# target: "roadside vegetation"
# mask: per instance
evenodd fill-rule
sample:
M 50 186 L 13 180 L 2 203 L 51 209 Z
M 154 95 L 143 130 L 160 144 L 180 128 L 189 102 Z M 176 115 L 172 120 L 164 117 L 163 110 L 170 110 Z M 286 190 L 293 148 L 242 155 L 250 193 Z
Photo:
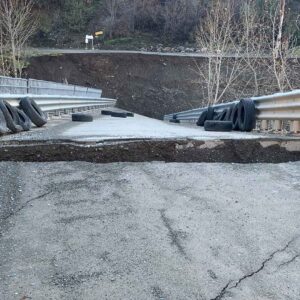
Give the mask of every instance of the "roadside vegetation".
M 0 3 L 0 75 L 12 75 L 15 77 L 19 77 L 22 75 L 22 71 L 26 63 L 25 54 L 24 50 L 29 38 L 31 38 L 35 32 L 38 24 L 36 19 L 33 14 L 34 4 L 34 0 L 2 0 Z
M 266 0 L 261 8 L 257 1 L 244 0 L 237 10 L 235 1 L 229 1 L 215 0 L 204 12 L 196 32 L 196 41 L 200 51 L 207 54 L 207 63 L 197 66 L 197 71 L 202 82 L 206 83 L 206 91 L 204 98 L 208 99 L 209 104 L 214 104 L 224 100 L 224 95 L 230 94 L 236 99 L 247 96 L 254 96 L 264 93 L 268 90 L 284 92 L 300 86 L 298 76 L 300 69 L 299 61 L 294 57 L 297 44 L 298 22 L 295 18 L 292 28 L 289 15 L 288 1 L 282 0 L 278 1 Z M 252 93 L 249 95 L 249 87 L 252 87 Z
M 149 47 L 157 42 L 166 45 L 196 45 L 196 35 L 199 25 L 203 24 L 206 11 L 215 5 L 216 0 L 35 0 L 35 11 L 40 17 L 39 27 L 33 40 L 34 44 L 43 46 L 56 47 L 68 46 L 76 47 L 84 42 L 83 36 L 100 30 L 104 30 L 104 41 L 116 40 L 124 38 L 139 39 L 145 36 L 152 36 L 153 40 L 147 40 Z M 257 15 L 264 16 L 270 8 L 277 4 L 281 0 L 223 0 L 223 4 L 230 3 L 234 8 L 234 20 L 240 21 L 243 14 L 242 8 L 246 2 L 250 2 Z M 296 38 L 300 36 L 300 29 L 295 27 L 295 21 L 299 17 L 300 5 L 299 0 L 286 0 L 286 12 L 287 16 L 284 30 L 289 32 Z M 121 42 L 119 46 L 125 45 Z

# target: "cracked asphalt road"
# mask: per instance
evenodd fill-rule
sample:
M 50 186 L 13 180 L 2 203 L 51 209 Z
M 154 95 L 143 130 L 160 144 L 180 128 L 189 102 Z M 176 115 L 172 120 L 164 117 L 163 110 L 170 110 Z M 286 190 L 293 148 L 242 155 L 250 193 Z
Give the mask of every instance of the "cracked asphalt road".
M 96 164 L 81 162 L 49 163 L 23 163 L 1 162 L 0 170 L 0 300 L 18 299 L 88 299 L 201 299 L 205 300 L 220 299 L 300 299 L 300 163 L 272 164 L 201 164 L 130 163 Z

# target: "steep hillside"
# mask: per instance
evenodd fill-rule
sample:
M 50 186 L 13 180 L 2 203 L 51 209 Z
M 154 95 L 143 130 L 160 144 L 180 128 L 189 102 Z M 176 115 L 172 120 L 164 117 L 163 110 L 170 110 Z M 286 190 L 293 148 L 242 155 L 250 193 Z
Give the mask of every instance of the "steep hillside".
M 207 102 L 206 91 L 206 85 L 197 72 L 197 65 L 201 66 L 207 62 L 206 58 L 133 54 L 115 53 L 113 54 L 73 54 L 33 57 L 27 70 L 27 76 L 38 79 L 48 80 L 93 87 L 102 88 L 104 96 L 117 98 L 119 107 L 152 117 L 161 118 L 165 114 L 201 106 Z M 243 91 L 243 96 L 253 95 L 253 87 L 249 82 L 249 78 L 241 76 L 235 87 L 224 95 L 224 100 L 237 99 L 239 91 Z M 268 79 L 261 83 L 260 94 L 276 92 L 270 76 L 263 76 Z
M 76 54 L 72 55 L 46 56 L 32 58 L 30 65 L 27 70 L 28 76 L 34 78 L 62 82 L 67 80 L 70 83 L 93 87 L 102 88 L 104 96 L 117 98 L 119 107 L 123 108 L 152 117 L 161 118 L 164 114 L 201 105 L 202 93 L 202 87 L 196 82 L 197 78 L 195 71 L 195 63 L 193 58 L 124 54 L 109 54 L 93 55 Z

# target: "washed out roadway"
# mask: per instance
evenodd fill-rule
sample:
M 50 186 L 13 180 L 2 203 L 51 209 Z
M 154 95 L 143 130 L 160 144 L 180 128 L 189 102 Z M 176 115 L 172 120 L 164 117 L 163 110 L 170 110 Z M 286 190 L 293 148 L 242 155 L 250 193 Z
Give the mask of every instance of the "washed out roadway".
M 7 300 L 113 299 L 167 299 L 201 299 L 205 300 L 216 299 L 269 299 L 300 300 L 300 163 L 268 164 L 240 164 L 172 163 L 168 164 L 161 162 L 96 164 L 83 162 L 29 163 L 19 162 L 0 162 L 0 299 Z
M 58 161 L 83 161 L 104 163 L 119 162 L 140 162 L 151 161 L 184 162 L 233 162 L 237 163 L 262 162 L 276 163 L 300 160 L 300 135 L 290 135 L 232 132 L 208 132 L 192 124 L 172 124 L 138 115 L 133 118 L 113 118 L 109 116 L 101 116 L 98 112 L 94 112 L 95 121 L 91 123 L 70 122 L 70 116 L 63 116 L 63 118 L 50 121 L 45 128 L 39 129 L 35 128 L 29 132 L 5 136 L 0 138 L 0 161 L 27 161 L 32 162 L 37 161 L 41 162 Z

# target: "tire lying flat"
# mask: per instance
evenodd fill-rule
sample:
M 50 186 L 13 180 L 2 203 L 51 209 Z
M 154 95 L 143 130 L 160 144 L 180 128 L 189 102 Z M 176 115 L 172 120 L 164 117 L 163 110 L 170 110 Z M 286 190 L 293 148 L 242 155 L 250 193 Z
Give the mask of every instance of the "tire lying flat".
M 169 122 L 172 123 L 180 123 L 180 120 L 174 119 L 170 119 Z
M 123 118 L 127 118 L 127 113 L 119 112 L 112 112 L 111 115 L 113 117 Z
M 19 124 L 20 122 L 18 112 L 17 114 L 17 109 L 11 106 L 7 101 L 1 100 L 0 103 L 0 109 L 2 112 L 5 118 L 7 127 L 14 133 L 17 133 L 23 131 L 22 125 L 21 127 Z
M 32 122 L 34 124 L 38 127 L 42 127 L 43 126 L 47 123 L 47 119 L 45 115 L 37 104 L 33 99 L 27 98 L 23 98 L 20 102 L 20 106 L 22 109 Z
M 211 120 L 207 120 L 206 122 L 205 120 L 204 127 L 205 131 L 212 131 L 227 132 L 232 131 L 233 125 L 231 121 L 221 121 Z
M 93 116 L 88 114 L 79 113 L 76 113 L 72 114 L 72 121 L 75 122 L 93 122 Z
M 134 113 L 130 112 L 115 112 L 108 110 L 102 110 L 101 113 L 103 115 L 108 115 L 112 116 L 113 113 L 115 118 L 116 117 L 118 117 L 114 114 L 119 113 L 126 114 L 127 117 L 134 117 Z
M 112 111 L 108 110 L 102 110 L 101 113 L 103 115 L 111 115 Z

